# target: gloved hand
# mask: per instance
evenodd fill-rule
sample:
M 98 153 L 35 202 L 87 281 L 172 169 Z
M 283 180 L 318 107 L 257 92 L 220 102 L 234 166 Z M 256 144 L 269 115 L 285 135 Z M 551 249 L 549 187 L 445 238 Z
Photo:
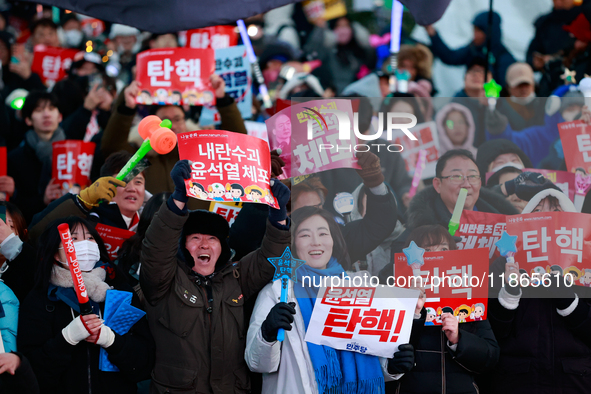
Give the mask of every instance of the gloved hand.
M 562 190 L 559 188 L 541 174 L 533 172 L 524 172 L 512 180 L 505 182 L 504 185 L 508 196 L 514 194 L 522 200 L 528 201 L 538 193 L 546 189 L 553 188 L 559 191 Z
M 188 200 L 188 196 L 186 195 L 186 191 L 185 180 L 190 179 L 191 175 L 191 167 L 188 160 L 181 160 L 176 163 L 171 172 L 171 177 L 175 186 L 175 189 L 172 195 L 173 199 L 183 203 L 186 203 Z
M 289 188 L 280 181 L 276 179 L 271 180 L 272 185 L 271 188 L 272 193 L 277 199 L 279 205 L 279 209 L 276 209 L 270 206 L 269 213 L 269 220 L 273 223 L 277 223 L 282 221 L 287 218 L 287 209 L 286 207 L 290 197 L 290 192 Z
M 403 344 L 399 346 L 399 350 L 395 353 L 394 352 L 393 358 L 388 359 L 388 372 L 392 374 L 408 373 L 413 367 L 415 362 L 414 351 L 414 347 L 410 344 Z
M 96 342 L 96 344 L 104 348 L 108 348 L 109 347 L 114 343 L 115 339 L 115 335 L 111 328 L 103 324 L 100 329 L 100 332 Z
M 280 302 L 271 309 L 267 317 L 261 326 L 261 333 L 266 342 L 276 342 L 279 328 L 289 331 L 292 329 L 291 323 L 293 323 L 294 319 L 293 315 L 296 313 L 295 308 L 295 303 L 291 302 L 290 303 Z
M 88 322 L 83 322 L 80 315 L 73 320 L 62 330 L 62 334 L 64 338 L 69 344 L 74 345 L 78 344 L 81 341 L 89 337 L 94 329 L 100 326 L 100 321 L 97 317 L 87 321 Z
M 80 192 L 78 198 L 83 205 L 88 209 L 98 206 L 99 202 L 105 201 L 109 202 L 116 196 L 116 187 L 125 187 L 126 183 L 117 179 L 114 177 L 106 176 L 108 177 L 102 177 L 98 179 L 90 186 Z
M 562 275 L 550 274 L 550 285 L 547 287 L 543 286 L 544 282 L 547 284 L 548 280 L 542 281 L 542 286 L 546 290 L 546 294 L 543 296 L 554 298 L 554 303 L 557 309 L 562 310 L 567 309 L 574 301 L 576 297 L 572 284 L 569 284 L 567 277 L 562 276 Z
M 361 170 L 357 170 L 365 185 L 370 188 L 378 186 L 384 182 L 384 176 L 381 170 L 380 160 L 378 156 L 371 152 L 367 151 L 368 152 L 357 152 L 356 155 L 358 159 L 358 163 L 361 167 Z
M 283 174 L 283 170 L 282 169 L 285 165 L 284 161 L 280 156 L 281 149 L 278 149 L 271 151 L 271 177 L 276 178 Z

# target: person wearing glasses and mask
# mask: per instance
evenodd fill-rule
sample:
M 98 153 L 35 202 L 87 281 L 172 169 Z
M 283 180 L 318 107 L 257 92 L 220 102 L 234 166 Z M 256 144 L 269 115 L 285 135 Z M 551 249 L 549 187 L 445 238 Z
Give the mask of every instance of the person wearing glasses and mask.
M 510 215 L 518 213 L 514 207 L 500 194 L 481 187 L 482 181 L 478 167 L 471 152 L 463 149 L 455 149 L 447 152 L 439 158 L 436 167 L 436 176 L 433 180 L 433 185 L 421 190 L 412 200 L 408 211 L 407 230 L 395 241 L 400 251 L 403 246 L 404 242 L 412 230 L 423 225 L 439 224 L 447 228 L 453 212 L 460 190 L 464 187 L 468 192 L 464 206 L 464 210 L 469 210 Z

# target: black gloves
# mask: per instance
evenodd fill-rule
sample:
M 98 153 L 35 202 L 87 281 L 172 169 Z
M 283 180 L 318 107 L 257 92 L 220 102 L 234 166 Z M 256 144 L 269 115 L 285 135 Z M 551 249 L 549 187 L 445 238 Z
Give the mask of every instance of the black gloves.
M 370 188 L 379 186 L 385 179 L 381 169 L 380 160 L 378 156 L 373 153 L 368 151 L 369 152 L 359 152 L 355 154 L 358 159 L 358 163 L 362 170 L 357 170 L 365 185 Z
M 516 194 L 521 200 L 528 201 L 538 193 L 546 189 L 553 188 L 562 192 L 560 188 L 559 188 L 541 174 L 533 172 L 524 172 L 512 180 L 504 183 L 508 195 Z
M 185 203 L 189 200 L 186 194 L 185 180 L 190 179 L 191 175 L 191 168 L 188 160 L 181 160 L 176 163 L 171 172 L 171 177 L 175 186 L 175 189 L 172 195 L 172 199 Z
M 271 190 L 274 197 L 276 197 L 279 205 L 279 209 L 276 209 L 270 206 L 269 213 L 269 220 L 273 223 L 277 223 L 286 219 L 287 217 L 287 210 L 286 206 L 289 201 L 290 196 L 290 192 L 289 188 L 280 181 L 276 179 L 272 179 L 272 183 Z
M 414 353 L 414 347 L 410 344 L 403 344 L 399 346 L 399 350 L 394 354 L 393 358 L 388 359 L 388 372 L 392 374 L 408 373 L 413 367 L 415 362 Z
M 294 319 L 293 315 L 296 313 L 295 308 L 295 303 L 292 302 L 288 303 L 280 302 L 271 309 L 266 319 L 261 326 L 261 333 L 266 342 L 276 342 L 279 328 L 290 331 L 292 328 L 291 323 L 293 323 Z

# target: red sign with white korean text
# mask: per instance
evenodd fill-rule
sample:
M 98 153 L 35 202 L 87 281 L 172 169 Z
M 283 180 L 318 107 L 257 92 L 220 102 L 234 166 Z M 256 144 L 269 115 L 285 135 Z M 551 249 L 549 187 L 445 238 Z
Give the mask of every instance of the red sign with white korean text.
M 426 292 L 426 302 L 424 306 L 427 310 L 427 316 L 426 325 L 441 325 L 441 314 L 446 312 L 453 313 L 458 319 L 460 323 L 464 322 L 486 320 L 488 296 L 488 276 L 489 268 L 488 249 L 476 249 L 433 252 L 425 252 L 423 256 L 424 264 L 418 267 L 408 265 L 406 256 L 402 253 L 395 253 L 395 272 L 397 280 L 396 284 L 402 286 L 403 278 L 406 286 L 418 286 L 422 283 L 418 279 L 419 275 Z M 416 282 L 412 277 L 417 277 Z
M 455 235 L 461 237 L 462 241 L 457 244 L 458 249 L 467 249 L 488 248 L 489 252 L 489 259 L 494 259 L 500 256 L 500 255 L 494 243 L 499 240 L 506 225 L 506 216 L 501 214 L 488 213 L 476 211 L 463 210 L 460 220 L 460 226 Z
M 566 163 L 567 171 L 574 173 L 577 169 L 582 169 L 587 174 L 591 173 L 591 126 L 587 125 L 583 122 L 581 120 L 561 123 L 558 126 Z
M 243 203 L 239 202 L 225 203 L 227 202 L 211 202 L 210 204 L 209 211 L 216 213 L 224 217 L 231 227 L 243 206 Z
M 186 47 L 188 48 L 205 49 L 210 48 L 215 50 L 238 45 L 238 35 L 236 31 L 236 26 L 218 25 L 220 26 L 213 26 L 204 28 L 188 30 L 186 34 Z
M 85 142 L 78 140 L 64 140 L 52 143 L 52 177 L 57 183 L 62 185 L 62 189 L 68 191 L 75 187 L 84 188 L 90 184 L 90 174 L 94 157 L 95 143 L 91 142 Z
M 53 86 L 56 82 L 61 80 L 66 77 L 68 71 L 78 50 L 53 47 L 44 45 L 36 45 L 34 48 L 34 55 L 31 67 L 32 72 L 38 74 L 44 84 L 48 86 Z
M 570 200 L 574 202 L 575 188 L 575 174 L 570 172 L 564 171 L 552 170 L 529 168 L 525 168 L 521 170 L 524 172 L 532 172 L 539 173 L 549 180 L 561 189 L 565 195 L 568 195 Z M 486 178 L 487 182 L 490 177 L 495 173 L 493 172 L 486 172 Z
M 224 202 L 250 202 L 263 203 L 274 207 L 278 207 L 276 198 L 271 194 L 270 187 L 271 162 L 268 144 L 259 138 L 232 132 L 216 130 L 202 130 L 178 134 L 179 155 L 181 160 L 190 160 L 192 169 L 191 179 L 185 181 L 188 196 L 204 200 Z
M 210 49 L 176 48 L 167 48 L 163 49 L 153 49 L 142 52 L 137 55 L 137 71 L 136 80 L 141 83 L 141 90 L 136 98 L 136 103 L 145 104 L 165 105 L 169 104 L 178 105 L 182 104 L 195 105 L 215 105 L 215 94 L 209 79 L 215 70 L 215 61 L 214 50 Z
M 399 344 L 408 343 L 412 326 L 413 315 L 419 293 L 418 290 L 384 286 L 370 287 L 363 287 L 349 286 L 347 282 L 354 284 L 355 280 L 342 279 L 345 286 L 319 288 L 313 311 L 306 333 L 305 341 L 321 345 L 325 345 L 337 349 L 385 357 L 390 357 L 397 348 Z
M 562 267 L 563 272 L 577 270 L 581 272 L 585 269 L 591 269 L 591 215 L 579 213 L 565 212 L 539 212 L 522 215 L 507 216 L 507 232 L 511 235 L 517 237 L 515 260 L 529 275 L 550 272 L 553 265 Z
M 135 234 L 135 232 L 110 226 L 98 223 L 95 228 L 101 237 L 104 243 L 110 258 L 112 262 L 117 259 L 117 255 L 121 247 L 125 241 Z
M 413 177 L 419 153 L 422 149 L 427 151 L 426 163 L 421 176 L 421 180 L 435 177 L 435 170 L 437 161 L 439 158 L 439 145 L 438 134 L 435 122 L 428 122 L 417 125 L 409 130 L 418 140 L 412 140 L 401 131 L 394 132 L 391 143 L 403 146 L 404 150 L 400 153 L 405 161 L 407 172 Z

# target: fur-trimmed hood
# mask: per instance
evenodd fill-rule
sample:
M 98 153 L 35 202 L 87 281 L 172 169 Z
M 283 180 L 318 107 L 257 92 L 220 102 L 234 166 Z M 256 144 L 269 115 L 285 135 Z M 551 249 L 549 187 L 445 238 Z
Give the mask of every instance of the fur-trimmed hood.
M 436 191 L 433 186 L 429 186 L 417 194 L 412 201 L 408 211 L 407 229 L 411 230 L 423 225 L 440 224 L 447 228 L 451 214 L 444 204 L 439 195 Z M 476 207 L 480 212 L 497 213 L 511 215 L 519 213 L 504 196 L 483 187 L 481 187 L 479 197 L 476 203 Z

